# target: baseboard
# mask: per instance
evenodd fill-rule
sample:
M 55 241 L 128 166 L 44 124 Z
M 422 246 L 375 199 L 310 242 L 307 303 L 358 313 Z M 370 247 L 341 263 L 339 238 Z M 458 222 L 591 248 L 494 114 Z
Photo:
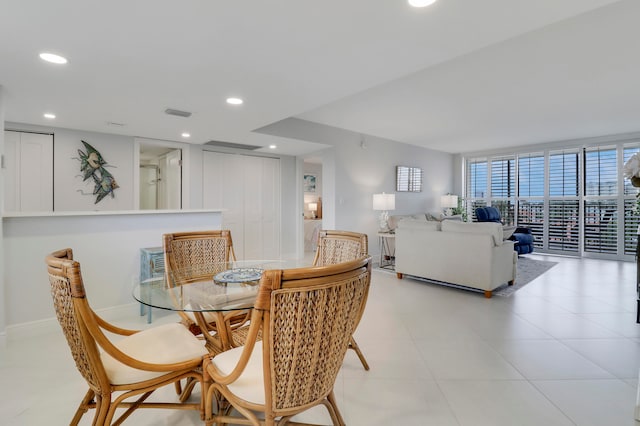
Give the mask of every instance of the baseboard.
M 56 317 L 23 323 L 7 326 L 5 332 L 0 334 L 0 345 L 4 342 L 4 347 L 9 342 L 29 338 L 35 338 L 53 333 L 59 333 L 62 331 Z M 102 318 L 108 321 L 116 321 L 123 318 L 131 317 L 134 313 L 139 312 L 139 306 L 136 302 L 130 304 L 122 305 L 95 310 Z

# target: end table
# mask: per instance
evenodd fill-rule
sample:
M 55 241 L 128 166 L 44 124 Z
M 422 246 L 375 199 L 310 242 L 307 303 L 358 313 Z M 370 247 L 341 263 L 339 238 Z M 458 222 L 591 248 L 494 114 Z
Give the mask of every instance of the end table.
M 378 232 L 380 252 L 380 256 L 379 267 L 385 269 L 395 270 L 395 233 L 391 232 Z

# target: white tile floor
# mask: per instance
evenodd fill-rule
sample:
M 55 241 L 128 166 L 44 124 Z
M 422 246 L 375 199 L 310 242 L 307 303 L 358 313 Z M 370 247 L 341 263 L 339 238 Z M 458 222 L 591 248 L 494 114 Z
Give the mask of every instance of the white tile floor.
M 609 426 L 640 425 L 634 421 L 637 379 L 640 366 L 640 325 L 635 324 L 635 263 L 529 255 L 534 258 L 560 262 L 548 272 L 508 298 L 485 299 L 481 294 L 429 284 L 409 279 L 397 280 L 393 274 L 375 271 L 366 313 L 355 335 L 371 366 L 371 371 L 365 372 L 350 350 L 336 384 L 336 394 L 344 417 L 348 425 L 520 426 L 586 425 Z M 0 349 L 0 425 L 67 425 L 86 388 L 74 366 L 62 334 L 51 334 L 35 341 L 11 341 L 7 349 Z M 125 424 L 140 425 L 201 425 L 197 413 L 161 410 L 138 410 Z M 304 419 L 329 424 L 329 419 L 320 407 L 307 414 Z M 136 327 L 147 326 L 133 307 L 131 317 L 123 320 L 122 325 Z M 154 324 L 171 321 L 176 317 L 154 312 Z M 168 389 L 159 396 L 174 399 L 173 389 Z M 92 418 L 88 413 L 81 423 L 87 426 Z

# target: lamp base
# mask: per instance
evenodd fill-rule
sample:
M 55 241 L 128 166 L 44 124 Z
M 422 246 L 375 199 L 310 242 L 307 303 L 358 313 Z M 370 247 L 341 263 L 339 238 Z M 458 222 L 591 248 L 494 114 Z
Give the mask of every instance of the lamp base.
M 382 211 L 379 218 L 379 232 L 389 232 L 390 230 L 389 226 L 388 225 L 388 212 L 386 211 Z

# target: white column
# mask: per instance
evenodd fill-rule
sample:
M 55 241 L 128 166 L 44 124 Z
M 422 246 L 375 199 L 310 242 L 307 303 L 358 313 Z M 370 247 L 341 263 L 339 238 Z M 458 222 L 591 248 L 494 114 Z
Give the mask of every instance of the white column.
M 0 276 L 0 347 L 6 346 L 6 320 L 5 316 L 7 310 L 5 304 L 5 284 L 6 280 L 4 264 L 4 249 L 3 226 L 0 226 L 0 270 L 2 273 Z M 0 84 L 0 156 L 4 157 L 4 137 L 5 115 L 3 92 L 3 88 Z M 4 210 L 4 168 L 0 168 L 0 215 Z

